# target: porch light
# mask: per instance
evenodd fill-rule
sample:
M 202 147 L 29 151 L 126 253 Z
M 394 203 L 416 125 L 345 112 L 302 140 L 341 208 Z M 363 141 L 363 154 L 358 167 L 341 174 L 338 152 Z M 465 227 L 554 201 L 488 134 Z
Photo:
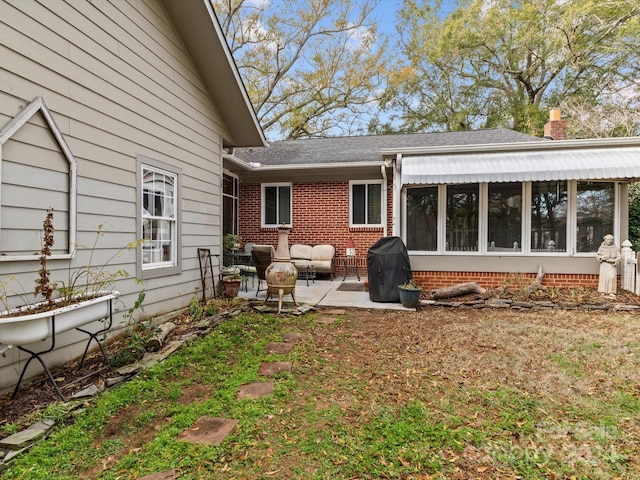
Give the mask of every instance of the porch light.
M 346 256 L 353 257 L 357 256 L 356 255 L 356 250 L 354 241 L 351 237 L 349 239 L 346 246 Z

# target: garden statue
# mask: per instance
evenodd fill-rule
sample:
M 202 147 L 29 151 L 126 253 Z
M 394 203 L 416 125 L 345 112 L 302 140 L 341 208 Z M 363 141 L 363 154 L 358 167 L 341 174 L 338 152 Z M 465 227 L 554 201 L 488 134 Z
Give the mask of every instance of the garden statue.
M 603 241 L 597 251 L 596 258 L 600 263 L 598 291 L 605 294 L 615 294 L 617 287 L 617 266 L 622 257 L 620 249 L 614 244 L 614 237 L 610 233 L 604 236 Z

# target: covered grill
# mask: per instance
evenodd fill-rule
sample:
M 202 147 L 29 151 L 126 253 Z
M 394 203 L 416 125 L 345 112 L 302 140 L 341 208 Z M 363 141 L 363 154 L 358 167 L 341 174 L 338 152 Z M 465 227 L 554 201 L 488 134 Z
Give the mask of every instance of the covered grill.
M 398 286 L 413 280 L 410 263 L 405 244 L 400 237 L 383 237 L 370 247 L 367 254 L 368 285 L 370 300 L 374 302 L 400 302 Z

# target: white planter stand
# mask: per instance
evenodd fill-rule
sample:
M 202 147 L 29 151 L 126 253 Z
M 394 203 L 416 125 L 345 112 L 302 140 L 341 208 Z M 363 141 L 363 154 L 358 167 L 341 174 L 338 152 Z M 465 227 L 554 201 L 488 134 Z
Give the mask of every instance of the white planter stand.
M 80 364 L 81 368 L 92 341 L 96 341 L 108 365 L 110 365 L 107 355 L 97 337 L 110 330 L 112 324 L 113 300 L 119 296 L 119 292 L 98 292 L 99 296 L 91 299 L 41 312 L 16 316 L 9 316 L 21 311 L 26 311 L 30 307 L 24 307 L 0 314 L 0 344 L 15 347 L 31 355 L 23 368 L 13 394 L 14 399 L 28 366 L 34 358 L 41 364 L 62 400 L 66 401 L 41 355 L 51 352 L 55 347 L 56 335 L 70 330 L 75 329 L 89 336 Z M 101 319 L 105 320 L 102 328 L 95 332 L 86 331 L 80 327 Z M 37 352 L 25 347 L 33 343 L 47 340 L 51 343 L 48 348 Z

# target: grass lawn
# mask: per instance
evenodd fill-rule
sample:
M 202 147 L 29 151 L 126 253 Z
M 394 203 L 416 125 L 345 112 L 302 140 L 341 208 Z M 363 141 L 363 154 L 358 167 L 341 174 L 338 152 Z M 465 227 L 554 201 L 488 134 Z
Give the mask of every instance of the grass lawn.
M 414 313 L 349 310 L 330 325 L 316 321 L 322 312 L 293 318 L 248 313 L 223 322 L 211 334 L 192 343 L 161 364 L 105 394 L 56 429 L 49 438 L 18 458 L 2 476 L 7 479 L 80 478 L 128 479 L 173 469 L 176 479 L 308 478 L 487 479 L 618 479 L 640 478 L 640 315 L 631 313 L 543 310 L 519 312 L 505 309 L 452 309 L 432 307 Z M 177 437 L 203 416 L 237 419 L 236 429 L 219 445 L 192 444 Z M 258 369 L 264 361 L 291 361 L 292 371 L 274 376 L 275 394 L 259 399 L 235 399 L 241 385 L 260 380 Z M 288 354 L 265 354 L 265 346 L 291 331 L 310 335 Z

